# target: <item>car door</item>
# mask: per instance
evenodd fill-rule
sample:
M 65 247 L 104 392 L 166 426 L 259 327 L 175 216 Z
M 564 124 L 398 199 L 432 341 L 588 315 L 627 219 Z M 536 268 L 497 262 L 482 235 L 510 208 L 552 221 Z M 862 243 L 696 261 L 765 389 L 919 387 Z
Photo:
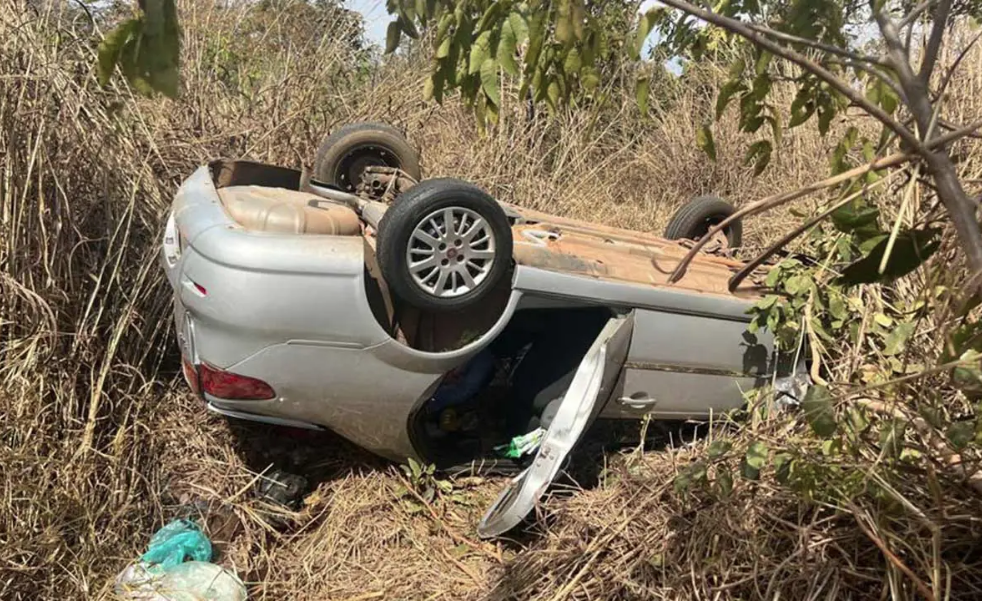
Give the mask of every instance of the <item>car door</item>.
M 630 342 L 633 323 L 633 313 L 609 319 L 583 358 L 530 466 L 511 481 L 485 514 L 478 527 L 480 537 L 497 536 L 517 526 L 531 511 L 559 472 L 564 461 L 611 393 L 623 366 Z
M 748 332 L 749 316 L 739 314 L 734 315 L 687 314 L 639 308 L 635 313 L 635 326 L 627 360 L 618 385 L 618 397 L 605 407 L 603 416 L 609 418 L 632 418 L 648 414 L 657 419 L 703 418 L 740 407 L 744 402 L 743 393 L 767 381 L 773 369 L 773 336 L 765 332 L 752 333 Z

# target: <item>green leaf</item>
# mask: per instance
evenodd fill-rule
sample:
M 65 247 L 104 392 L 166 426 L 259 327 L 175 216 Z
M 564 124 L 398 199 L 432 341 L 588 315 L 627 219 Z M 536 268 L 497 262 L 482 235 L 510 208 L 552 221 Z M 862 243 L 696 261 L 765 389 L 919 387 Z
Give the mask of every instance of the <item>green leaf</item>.
M 573 30 L 572 15 L 570 4 L 570 0 L 560 0 L 557 19 L 555 27 L 555 37 L 558 42 L 565 44 L 572 42 L 574 34 Z
M 500 39 L 497 50 L 497 58 L 503 69 L 511 75 L 516 76 L 520 74 L 519 68 L 515 58 L 516 50 L 517 40 L 511 26 L 510 21 L 506 21 L 502 27 Z
M 845 303 L 841 296 L 837 295 L 832 295 L 829 299 L 829 312 L 832 317 L 839 320 L 845 320 L 847 317 L 847 311 Z
M 768 448 L 766 444 L 760 441 L 755 441 L 749 446 L 744 458 L 741 462 L 741 473 L 743 477 L 749 480 L 758 480 L 760 471 L 766 463 L 768 454 Z
M 775 474 L 779 483 L 786 485 L 790 482 L 791 472 L 793 465 L 793 456 L 786 452 L 780 452 L 775 455 L 774 460 Z
M 880 213 L 878 208 L 870 205 L 862 198 L 858 198 L 832 212 L 831 217 L 834 226 L 840 231 L 845 233 L 849 233 L 872 226 L 876 226 L 878 218 Z
M 842 139 L 837 145 L 831 159 L 831 166 L 834 173 L 839 173 L 847 170 L 849 166 L 845 160 L 847 153 L 852 149 L 855 144 L 858 133 L 858 129 L 851 125 Z
M 891 356 L 899 354 L 905 347 L 907 341 L 913 333 L 915 329 L 915 324 L 911 322 L 903 322 L 896 325 L 888 334 L 885 340 L 883 353 L 887 356 Z
M 811 287 L 812 282 L 806 275 L 798 274 L 787 279 L 784 284 L 784 287 L 787 292 L 792 295 L 797 295 L 809 291 Z
M 727 497 L 732 493 L 733 487 L 733 477 L 729 468 L 725 465 L 721 465 L 717 470 L 715 482 L 718 488 L 719 493 L 721 497 Z
M 450 31 L 450 26 L 454 24 L 455 19 L 454 18 L 453 13 L 448 13 L 440 17 L 440 21 L 436 27 L 436 39 L 442 43 L 442 40 L 447 36 L 447 32 Z
M 480 34 L 473 44 L 470 52 L 468 74 L 474 74 L 480 72 L 484 64 L 490 57 L 490 52 L 491 32 L 487 31 Z
M 451 38 L 446 36 L 440 44 L 435 54 L 437 59 L 442 59 L 448 57 L 450 53 L 451 45 Z
M 830 394 L 826 386 L 815 385 L 808 390 L 801 404 L 806 420 L 816 435 L 825 438 L 832 436 L 837 431 L 837 424 Z
M 529 35 L 529 27 L 524 17 L 520 14 L 516 12 L 511 12 L 508 17 L 508 21 L 511 29 L 514 34 L 517 44 L 521 44 L 527 40 Z
M 724 439 L 715 439 L 709 446 L 707 450 L 707 454 L 710 459 L 717 459 L 727 453 L 732 447 L 732 442 Z
M 435 87 L 434 78 L 438 75 L 434 73 L 424 82 L 424 86 L 423 95 L 424 101 L 431 101 L 434 97 L 435 91 Z
M 491 58 L 487 58 L 480 68 L 482 87 L 489 100 L 496 106 L 500 105 L 497 63 Z
M 899 98 L 893 89 L 885 82 L 876 77 L 871 77 L 870 81 L 867 88 L 866 98 L 872 103 L 879 106 L 888 114 L 893 114 L 899 105 Z
M 745 156 L 745 163 L 750 164 L 752 163 L 754 167 L 754 176 L 758 176 L 765 170 L 771 159 L 772 149 L 772 144 L 770 140 L 759 140 L 751 145 Z
M 141 18 L 132 18 L 120 24 L 103 39 L 98 48 L 98 79 L 101 86 L 107 85 L 127 43 L 139 36 L 143 28 L 143 22 Z
M 572 0 L 571 5 L 571 23 L 576 40 L 583 40 L 585 33 L 585 29 L 586 11 L 582 0 Z
M 827 102 L 818 105 L 818 126 L 819 132 L 823 135 L 827 134 L 833 118 L 837 112 L 831 102 Z
M 418 478 L 422 473 L 422 466 L 413 457 L 408 458 L 408 463 L 413 477 Z
M 946 431 L 946 436 L 949 440 L 956 451 L 962 451 L 975 437 L 975 425 L 968 421 L 958 421 L 950 424 Z
M 539 60 L 545 39 L 545 32 L 544 11 L 538 11 L 532 15 L 529 27 L 529 45 L 525 60 L 525 73 L 528 75 L 535 73 L 536 69 L 539 64 Z
M 677 492 L 686 492 L 694 484 L 705 481 L 706 477 L 706 463 L 699 461 L 690 465 L 681 471 L 675 478 L 674 485 Z
M 930 257 L 940 246 L 940 229 L 929 228 L 922 230 L 907 230 L 898 235 L 884 273 L 880 273 L 879 268 L 888 245 L 888 239 L 881 239 L 865 257 L 848 265 L 841 273 L 842 284 L 851 285 L 876 282 L 894 279 L 910 273 Z
M 802 124 L 808 120 L 816 110 L 816 106 L 812 98 L 809 95 L 811 90 L 801 88 L 792 103 L 790 108 L 791 116 L 787 127 L 792 128 Z
M 635 94 L 637 103 L 643 115 L 647 115 L 649 107 L 648 103 L 650 91 L 650 80 L 645 77 L 637 78 L 635 89 Z
M 597 88 L 600 82 L 600 77 L 599 73 L 595 67 L 589 67 L 583 70 L 581 78 L 581 83 L 584 89 L 589 92 Z
M 575 47 L 570 49 L 566 56 L 564 63 L 564 72 L 568 75 L 578 74 L 582 66 L 582 63 L 579 51 Z
M 100 45 L 98 54 L 100 83 L 107 84 L 114 69 L 117 65 L 126 79 L 140 94 L 150 95 L 156 91 L 173 98 L 177 96 L 179 87 L 180 32 L 174 0 L 145 0 L 140 3 L 143 15 L 121 23 Z
M 502 7 L 502 3 L 497 1 L 493 1 L 484 12 L 478 23 L 476 30 L 478 32 L 483 32 L 493 25 L 496 21 L 496 17 Z
M 715 119 L 719 120 L 733 96 L 735 94 L 746 89 L 742 82 L 739 80 L 730 80 L 721 88 L 717 99 Z
M 767 295 L 762 299 L 755 305 L 758 309 L 765 310 L 769 309 L 775 305 L 779 298 L 777 295 Z
M 551 104 L 551 107 L 554 108 L 558 105 L 561 93 L 559 83 L 555 79 L 551 79 L 546 90 L 546 97 Z
M 713 136 L 711 128 L 707 123 L 698 128 L 696 135 L 696 140 L 698 148 L 704 152 L 711 160 L 716 161 L 716 150 Z
M 401 29 L 397 20 L 389 23 L 387 28 L 385 54 L 392 54 L 398 47 L 401 35 Z
M 665 7 L 656 7 L 645 12 L 640 19 L 634 38 L 634 45 L 630 55 L 636 60 L 640 58 L 640 54 L 644 47 L 646 41 L 655 23 L 665 11 Z
M 746 68 L 746 61 L 742 58 L 736 58 L 731 64 L 728 69 L 728 77 L 730 81 L 740 81 Z
M 865 256 L 869 254 L 881 241 L 886 241 L 889 235 L 883 233 L 873 235 L 859 243 L 858 247 L 861 253 Z

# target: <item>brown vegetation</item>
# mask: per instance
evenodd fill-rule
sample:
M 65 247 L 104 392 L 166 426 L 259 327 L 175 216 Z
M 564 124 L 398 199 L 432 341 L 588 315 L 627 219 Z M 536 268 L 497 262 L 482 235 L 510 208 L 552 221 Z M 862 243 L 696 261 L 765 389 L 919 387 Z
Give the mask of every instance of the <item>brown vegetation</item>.
M 704 66 L 682 81 L 668 78 L 652 91 L 653 115 L 643 119 L 627 92 L 613 88 L 611 105 L 526 122 L 525 106 L 505 104 L 502 125 L 481 139 L 470 114 L 453 98 L 440 107 L 421 102 L 422 66 L 412 54 L 378 65 L 352 41 L 348 21 L 288 0 L 220 7 L 195 0 L 180 2 L 185 35 L 182 95 L 178 101 L 141 99 L 119 82 L 100 90 L 94 77 L 95 45 L 101 26 L 78 8 L 57 1 L 0 0 L 0 532 L 0 598 L 110 597 L 113 576 L 142 550 L 152 531 L 179 512 L 202 513 L 227 565 L 239 571 L 256 598 L 449 598 L 487 596 L 610 598 L 975 597 L 982 589 L 982 560 L 978 548 L 982 499 L 941 464 L 912 464 L 907 473 L 879 472 L 875 448 L 855 456 L 841 473 L 815 474 L 816 490 L 807 495 L 777 485 L 769 471 L 759 484 L 737 483 L 731 495 L 674 491 L 671 480 L 682 466 L 705 453 L 706 441 L 675 450 L 613 455 L 597 488 L 549 501 L 541 526 L 515 544 L 474 544 L 474 525 L 502 483 L 468 478 L 455 483 L 465 502 L 439 499 L 434 506 L 415 513 L 395 493 L 402 480 L 393 468 L 327 435 L 285 443 L 267 428 L 235 425 L 207 414 L 178 381 L 170 318 L 170 297 L 157 263 L 158 241 L 171 195 L 182 178 L 210 157 L 240 156 L 295 166 L 310 162 L 320 138 L 338 125 L 366 118 L 400 124 L 422 150 L 425 174 L 469 178 L 504 200 L 556 213 L 659 233 L 677 206 L 697 194 L 718 193 L 739 205 L 823 178 L 833 143 L 804 128 L 786 136 L 770 168 L 756 180 L 741 162 L 748 138 L 725 122 L 717 132 L 718 160 L 711 163 L 693 144 L 697 127 L 710 115 L 719 74 Z M 250 498 L 250 485 L 274 458 L 310 474 L 320 484 L 284 529 L 271 526 L 271 511 Z M 713 425 L 739 443 L 759 439 L 821 457 L 822 451 L 792 414 L 756 414 L 741 428 Z M 962 122 L 982 113 L 982 54 L 977 47 L 952 89 Z M 889 390 L 890 402 L 913 414 L 921 400 L 945 394 L 938 381 L 923 377 Z M 888 499 L 858 487 L 849 507 L 821 487 L 859 475 L 897 493 Z M 782 213 L 749 221 L 744 230 L 752 245 L 772 241 L 789 223 Z M 919 279 L 894 292 L 863 291 L 869 316 L 888 305 L 892 295 L 915 294 L 925 283 Z M 878 365 L 884 358 L 846 346 L 831 350 L 833 379 L 839 362 Z M 918 330 L 925 357 L 932 357 L 946 323 L 943 315 Z M 964 149 L 963 176 L 978 189 L 982 164 L 978 145 Z M 929 277 L 958 286 L 942 263 Z M 950 412 L 971 411 L 964 398 L 951 397 Z

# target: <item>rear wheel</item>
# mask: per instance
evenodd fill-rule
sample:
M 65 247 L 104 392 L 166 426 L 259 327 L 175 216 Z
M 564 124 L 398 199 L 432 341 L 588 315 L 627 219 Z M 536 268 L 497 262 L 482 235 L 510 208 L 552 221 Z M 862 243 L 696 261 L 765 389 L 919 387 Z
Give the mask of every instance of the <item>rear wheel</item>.
M 464 308 L 484 298 L 498 284 L 508 271 L 512 256 L 512 237 L 509 223 L 500 205 L 489 195 L 477 187 L 462 181 L 447 178 L 424 181 L 399 196 L 381 219 L 378 232 L 378 258 L 383 277 L 397 296 L 419 309 L 445 311 Z
M 707 234 L 710 228 L 721 222 L 735 212 L 735 208 L 729 203 L 717 197 L 711 196 L 705 196 L 696 198 L 680 208 L 672 217 L 665 231 L 665 237 L 672 240 L 685 239 L 700 239 Z M 723 231 L 726 239 L 726 246 L 730 248 L 740 247 L 742 243 L 742 223 L 738 220 L 728 225 Z
M 315 176 L 321 182 L 335 186 L 353 193 L 361 181 L 366 168 L 372 166 L 383 166 L 399 168 L 418 181 L 421 177 L 418 153 L 398 130 L 391 126 L 379 123 L 355 123 L 340 128 L 324 140 L 318 150 L 315 166 Z

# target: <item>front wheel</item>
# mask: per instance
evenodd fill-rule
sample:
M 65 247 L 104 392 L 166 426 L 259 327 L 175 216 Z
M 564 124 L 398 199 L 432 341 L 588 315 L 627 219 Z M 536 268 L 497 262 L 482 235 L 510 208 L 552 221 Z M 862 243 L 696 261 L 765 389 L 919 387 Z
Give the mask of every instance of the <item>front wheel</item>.
M 476 303 L 487 295 L 505 276 L 511 266 L 513 241 L 509 223 L 501 206 L 489 195 L 478 187 L 455 179 L 445 178 L 424 181 L 401 194 L 383 216 L 378 229 L 378 259 L 383 277 L 396 296 L 418 309 L 444 311 L 458 310 Z

